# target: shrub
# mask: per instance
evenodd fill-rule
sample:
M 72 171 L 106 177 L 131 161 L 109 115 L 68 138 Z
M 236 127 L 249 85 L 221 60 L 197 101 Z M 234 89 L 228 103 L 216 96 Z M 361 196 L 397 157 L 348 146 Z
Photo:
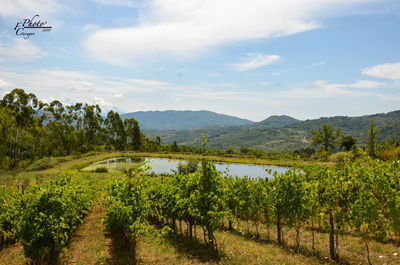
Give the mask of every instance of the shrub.
M 39 160 L 38 160 L 27 167 L 27 170 L 30 171 L 38 171 L 54 167 L 54 162 L 53 158 L 50 157 L 46 157 Z
M 106 167 L 99 167 L 95 169 L 94 172 L 97 173 L 108 173 L 108 168 Z
M 20 241 L 24 248 L 24 254 L 35 264 L 49 264 L 67 244 L 70 237 L 88 212 L 92 205 L 94 191 L 88 183 L 80 181 L 73 181 L 67 177 L 62 177 L 51 181 L 46 186 L 34 186 L 30 188 L 22 198 L 20 212 L 20 223 L 18 231 L 18 236 Z

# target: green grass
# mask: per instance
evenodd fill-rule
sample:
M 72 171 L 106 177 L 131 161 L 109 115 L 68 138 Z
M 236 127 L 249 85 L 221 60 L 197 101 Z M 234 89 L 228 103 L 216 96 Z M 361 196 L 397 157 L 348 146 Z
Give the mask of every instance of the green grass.
M 175 234 L 165 237 L 157 236 L 153 234 L 143 236 L 139 242 L 138 249 L 138 264 L 225 264 L 229 265 L 240 264 L 337 264 L 329 260 L 328 233 L 315 232 L 315 241 L 316 253 L 313 253 L 311 245 L 312 232 L 303 228 L 301 233 L 300 250 L 295 248 L 295 230 L 289 227 L 284 227 L 285 246 L 277 246 L 276 231 L 274 225 L 270 230 L 270 239 L 267 238 L 267 229 L 266 225 L 260 225 L 260 238 L 255 238 L 255 226 L 250 223 L 250 234 L 226 231 L 227 224 L 215 233 L 220 250 L 218 258 L 206 248 L 202 239 L 202 231 L 198 227 L 197 234 L 198 239 L 191 239 Z M 162 157 L 188 159 L 191 155 L 181 154 L 117 153 L 97 153 L 58 163 L 56 167 L 50 168 L 35 172 L 24 172 L 20 171 L 4 172 L 0 173 L 0 184 L 29 186 L 38 183 L 44 183 L 58 174 L 69 174 L 75 178 L 90 179 L 97 191 L 97 205 L 91 213 L 86 217 L 85 222 L 77 231 L 66 251 L 61 258 L 65 263 L 74 264 L 127 264 L 128 253 L 126 243 L 121 236 L 113 235 L 106 233 L 101 220 L 105 213 L 100 201 L 104 190 L 105 182 L 112 176 L 126 177 L 126 173 L 118 172 L 98 173 L 79 171 L 94 162 L 114 157 L 129 156 L 136 157 Z M 339 251 L 341 264 L 367 264 L 364 241 L 348 232 L 339 238 Z M 400 257 L 392 255 L 400 252 L 399 246 L 390 243 L 386 243 L 370 240 L 369 245 L 371 253 L 371 260 L 373 264 L 400 264 Z M 26 264 L 22 247 L 17 243 L 6 247 L 0 250 L 0 264 Z M 248 158 L 226 157 L 212 157 L 216 159 L 226 159 L 222 162 L 265 162 L 261 159 L 257 160 Z M 247 232 L 246 223 L 240 222 L 241 231 Z

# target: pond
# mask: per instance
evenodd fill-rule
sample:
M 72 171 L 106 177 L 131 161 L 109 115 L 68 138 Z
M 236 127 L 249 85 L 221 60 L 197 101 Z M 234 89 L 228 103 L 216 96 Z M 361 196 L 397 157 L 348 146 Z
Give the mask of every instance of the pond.
M 114 171 L 123 170 L 132 166 L 132 163 L 146 162 L 150 167 L 149 173 L 153 172 L 157 174 L 166 173 L 171 173 L 171 170 L 177 170 L 179 162 L 184 162 L 185 160 L 176 159 L 160 158 L 154 158 L 146 157 L 143 159 L 121 158 L 116 158 L 110 159 L 103 161 L 97 162 L 90 166 L 84 169 L 87 170 L 93 170 L 98 167 L 107 167 L 110 171 Z M 230 164 L 218 162 L 214 162 L 217 170 L 221 172 L 225 171 L 231 176 L 245 177 L 256 178 L 260 177 L 263 178 L 267 177 L 269 178 L 273 178 L 272 174 L 268 174 L 265 170 L 271 169 L 272 173 L 276 170 L 278 174 L 283 173 L 289 169 L 288 167 L 265 165 L 257 165 L 237 163 L 232 163 Z

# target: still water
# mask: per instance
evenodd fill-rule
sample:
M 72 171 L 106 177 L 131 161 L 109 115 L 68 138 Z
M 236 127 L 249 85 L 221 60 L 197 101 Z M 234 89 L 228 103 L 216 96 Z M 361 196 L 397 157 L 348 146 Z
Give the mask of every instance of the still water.
M 290 168 L 278 166 L 262 165 L 257 165 L 234 163 L 229 164 L 214 162 L 217 170 L 221 172 L 225 171 L 231 176 L 258 178 L 258 177 L 265 178 L 265 177 L 272 178 L 273 176 L 267 173 L 265 169 L 271 169 L 273 174 L 274 170 L 281 174 Z M 161 173 L 167 173 L 171 172 L 171 169 L 176 170 L 179 164 L 182 160 L 175 159 L 159 158 L 145 158 L 145 160 L 151 168 L 151 170 L 158 174 Z
M 266 170 L 271 169 L 272 173 L 276 170 L 278 174 L 284 172 L 290 168 L 286 167 L 266 165 L 257 165 L 234 163 L 230 163 L 232 164 L 214 162 L 217 170 L 223 172 L 225 171 L 228 175 L 232 176 L 256 178 L 260 177 L 263 178 L 267 177 L 269 178 L 273 178 L 272 174 L 268 174 Z M 177 159 L 159 158 L 151 158 L 147 157 L 143 159 L 151 168 L 148 172 L 153 172 L 157 174 L 164 173 L 171 173 L 171 170 L 177 170 L 179 162 L 184 162 L 184 160 Z M 125 167 L 131 163 L 137 162 L 139 161 L 133 161 L 129 158 L 116 158 L 114 159 L 110 159 L 106 161 L 102 161 L 95 164 L 107 165 L 110 169 L 115 168 Z

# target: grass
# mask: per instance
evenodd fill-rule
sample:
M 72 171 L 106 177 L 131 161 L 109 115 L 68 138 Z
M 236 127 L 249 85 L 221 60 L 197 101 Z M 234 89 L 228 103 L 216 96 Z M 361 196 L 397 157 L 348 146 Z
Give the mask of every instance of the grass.
M 0 171 L 0 185 L 6 184 L 19 185 L 23 182 L 23 178 L 27 177 L 34 180 L 38 175 L 42 180 L 52 175 L 66 173 L 64 172 L 75 173 L 81 171 L 85 168 L 90 166 L 95 162 L 118 157 L 129 157 L 133 159 L 148 157 L 154 157 L 176 159 L 184 159 L 195 158 L 200 160 L 203 156 L 197 155 L 181 153 L 157 153 L 135 152 L 102 152 L 100 153 L 90 153 L 78 156 L 73 156 L 53 158 L 44 158 L 38 161 L 37 165 L 31 164 L 31 169 L 35 168 L 35 171 L 27 171 L 23 169 L 11 170 L 6 170 Z M 208 160 L 215 162 L 252 164 L 261 165 L 291 166 L 295 166 L 299 167 L 314 164 L 334 166 L 335 162 L 316 162 L 300 160 L 270 159 L 249 157 L 237 156 L 218 156 L 212 155 L 207 157 Z M 118 170 L 109 170 L 114 173 L 118 173 Z
M 101 220 L 105 215 L 105 210 L 99 205 L 95 205 L 95 206 L 85 219 L 85 223 L 79 228 L 69 244 L 68 250 L 62 257 L 62 263 L 75 264 L 82 264 L 80 265 L 89 264 L 100 264 L 106 262 L 106 256 L 105 254 L 107 245 L 107 241 L 103 234 L 104 226 L 101 222 Z
M 173 235 L 165 238 L 145 236 L 140 242 L 138 252 L 139 260 L 139 264 L 158 264 L 162 265 L 171 264 L 226 264 L 230 265 L 243 264 L 325 264 L 330 262 L 326 260 L 321 260 L 313 256 L 308 257 L 272 243 L 267 243 L 263 241 L 257 241 L 250 238 L 241 236 L 241 235 L 220 230 L 215 233 L 219 247 L 219 253 L 218 257 L 205 247 L 202 240 L 191 239 L 178 235 Z M 196 234 L 200 235 L 201 232 L 199 228 Z
M 270 230 L 270 239 L 267 238 L 267 228 L 264 224 L 259 226 L 260 238 L 255 237 L 255 224 L 249 223 L 249 234 L 245 233 L 247 229 L 246 222 L 241 222 L 239 231 L 245 232 L 228 231 L 228 225 L 226 221 L 223 227 L 215 232 L 219 249 L 219 255 L 217 256 L 205 246 L 202 237 L 202 232 L 199 227 L 196 234 L 199 239 L 190 239 L 184 236 L 177 234 L 162 237 L 152 234 L 143 236 L 139 242 L 137 252 L 138 264 L 155 264 L 159 265 L 176 264 L 225 264 L 229 265 L 244 264 L 338 264 L 329 260 L 328 237 L 327 233 L 315 232 L 315 241 L 316 253 L 313 253 L 311 246 L 311 231 L 303 229 L 301 233 L 300 249 L 295 248 L 295 230 L 285 226 L 284 231 L 285 246 L 281 246 L 276 243 L 276 231 L 273 226 Z M 64 264 L 127 264 L 129 255 L 127 243 L 122 235 L 108 233 L 104 231 L 104 226 L 101 221 L 106 212 L 98 202 L 73 236 L 66 252 L 61 255 L 60 262 Z M 340 237 L 339 244 L 340 264 L 367 264 L 364 244 L 359 238 L 348 233 Z M 400 263 L 400 258 L 392 253 L 399 253 L 399 247 L 393 244 L 379 242 L 372 240 L 369 242 L 371 253 L 371 260 L 373 264 L 385 264 L 392 265 Z M 23 248 L 17 243 L 8 246 L 0 251 L 0 264 L 8 264 L 12 265 L 23 264 L 27 262 L 23 255 Z M 95 185 L 99 185 L 99 196 L 102 192 L 101 187 L 108 176 L 83 172 L 77 173 L 78 177 L 93 179 Z
M 7 246 L 0 251 L 0 264 L 16 265 L 25 264 L 29 261 L 24 257 L 23 248 L 19 243 L 18 243 L 11 245 Z
M 295 230 L 285 225 L 284 230 L 285 248 L 290 252 L 299 252 L 305 256 L 313 257 L 321 261 L 329 261 L 328 233 L 315 232 L 315 243 L 316 253 L 313 253 L 312 248 L 312 232 L 303 228 L 300 234 L 300 251 L 296 247 L 296 235 Z M 361 238 L 353 235 L 350 233 L 346 233 L 339 237 L 339 250 L 340 264 L 367 264 L 365 245 Z M 395 253 L 399 253 L 400 249 L 400 246 L 386 242 L 381 242 L 374 240 L 369 241 L 371 264 L 400 264 L 400 257 L 393 255 Z M 250 223 L 250 234 L 233 232 L 238 235 L 249 240 L 264 242 L 268 245 L 276 245 L 277 239 L 275 226 L 270 227 L 270 238 L 267 240 L 267 228 L 264 224 L 259 226 L 260 238 L 256 238 L 256 230 L 254 224 Z M 241 223 L 241 231 L 247 231 L 247 226 Z M 226 221 L 224 225 L 224 230 L 227 230 L 228 225 Z
M 270 231 L 270 239 L 267 238 L 267 228 L 264 224 L 259 226 L 260 238 L 255 237 L 255 225 L 250 223 L 250 234 L 228 231 L 226 222 L 223 228 L 215 232 L 220 252 L 217 257 L 205 247 L 204 242 L 200 239 L 201 231 L 197 230 L 198 240 L 175 234 L 165 237 L 150 235 L 143 236 L 137 246 L 138 264 L 225 264 L 229 265 L 240 264 L 338 264 L 329 260 L 328 234 L 315 231 L 315 241 L 316 253 L 312 252 L 311 241 L 312 235 L 311 231 L 302 229 L 301 234 L 300 249 L 295 249 L 295 230 L 284 226 L 285 247 L 277 245 L 276 231 L 273 226 Z M 0 177 L 0 184 L 15 185 L 25 184 L 24 186 L 45 182 L 56 174 L 71 174 L 75 177 L 88 179 L 92 181 L 98 191 L 98 200 L 97 204 L 73 236 L 66 252 L 61 255 L 60 261 L 65 264 L 127 264 L 129 255 L 128 248 L 123 236 L 119 235 L 106 233 L 101 221 L 105 214 L 100 202 L 101 195 L 103 191 L 105 181 L 112 175 L 124 176 L 124 174 L 116 172 L 108 173 L 96 173 L 79 171 L 85 165 L 110 158 L 130 155 L 134 157 L 143 156 L 163 157 L 187 159 L 191 155 L 181 154 L 118 153 L 100 153 L 58 163 L 55 167 L 35 172 L 4 172 Z M 339 246 L 340 264 L 367 264 L 365 246 L 363 240 L 349 233 L 339 237 Z M 372 264 L 400 264 L 400 257 L 392 254 L 400 252 L 399 245 L 369 240 Z M 14 265 L 28 263 L 24 257 L 22 246 L 18 243 L 7 246 L 0 250 L 0 264 Z M 240 231 L 247 231 L 246 223 L 242 222 Z M 232 162 L 234 158 L 226 158 Z

